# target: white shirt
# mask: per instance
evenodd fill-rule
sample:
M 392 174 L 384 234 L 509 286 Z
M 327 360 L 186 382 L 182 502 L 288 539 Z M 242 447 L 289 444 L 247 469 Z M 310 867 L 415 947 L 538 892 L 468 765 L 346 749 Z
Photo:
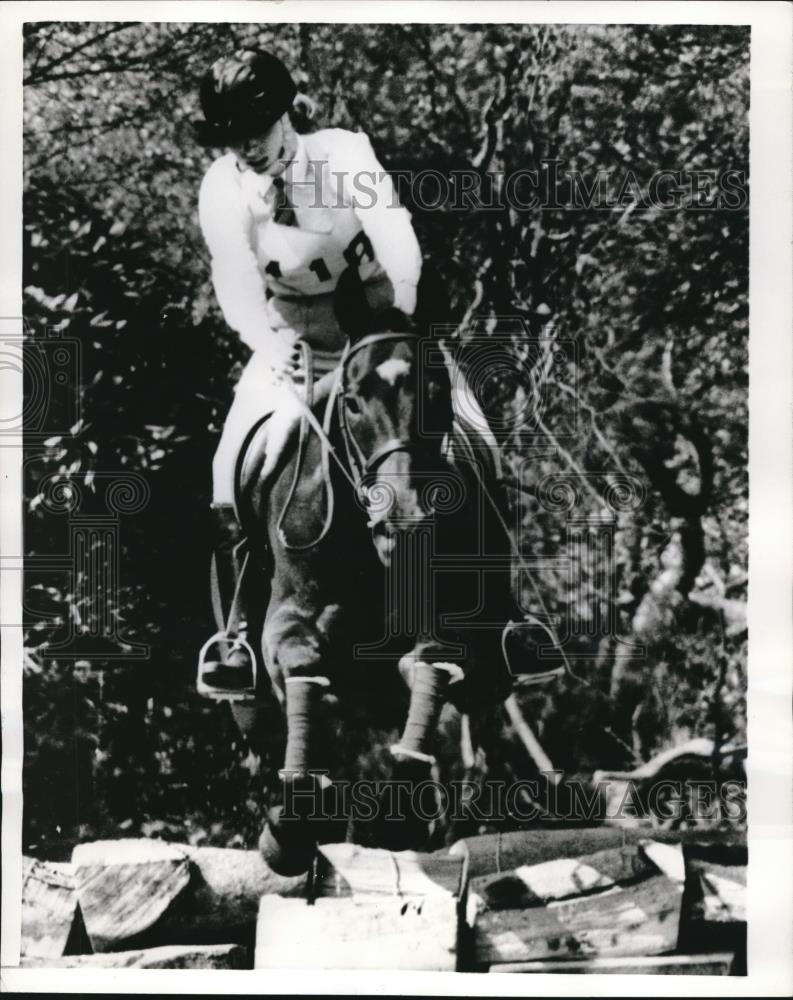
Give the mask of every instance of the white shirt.
M 267 294 L 307 297 L 331 292 L 345 268 L 354 261 L 364 282 L 387 273 L 394 287 L 396 307 L 411 314 L 415 306 L 415 291 L 421 268 L 421 253 L 407 210 L 399 206 L 391 180 L 377 159 L 366 134 L 332 128 L 299 137 L 295 159 L 284 174 L 285 188 L 295 212 L 295 224 L 288 226 L 273 221 L 273 204 L 277 196 L 272 177 L 241 168 L 232 152 L 215 160 L 203 179 L 199 195 L 199 222 L 211 256 L 213 285 L 226 321 L 254 351 L 266 346 L 275 363 L 290 345 L 281 343 L 267 321 Z

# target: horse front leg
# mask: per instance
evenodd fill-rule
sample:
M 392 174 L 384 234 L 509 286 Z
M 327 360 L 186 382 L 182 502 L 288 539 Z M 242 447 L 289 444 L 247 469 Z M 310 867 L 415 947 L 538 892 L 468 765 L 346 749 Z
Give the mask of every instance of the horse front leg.
M 399 741 L 390 748 L 395 761 L 392 787 L 385 789 L 381 797 L 380 845 L 393 850 L 415 849 L 426 850 L 435 825 L 440 819 L 440 801 L 435 790 L 435 802 L 426 798 L 427 794 L 433 795 L 432 786 L 424 784 L 438 777 L 437 761 L 433 751 L 442 710 L 451 686 L 463 677 L 462 669 L 457 664 L 421 659 L 415 653 L 400 659 L 399 670 L 411 693 L 406 721 Z
M 400 741 L 390 749 L 396 760 L 410 760 L 430 765 L 436 762 L 431 750 L 442 708 L 451 684 L 458 682 L 463 678 L 462 668 L 457 664 L 446 662 L 430 662 L 410 656 L 400 659 L 399 669 L 410 690 L 410 700 L 407 719 Z
M 282 875 L 296 875 L 307 871 L 312 862 L 318 838 L 329 833 L 329 816 L 325 815 L 325 794 L 332 785 L 327 773 L 321 770 L 323 711 L 323 701 L 331 684 L 321 656 L 322 642 L 304 620 L 297 623 L 292 619 L 286 629 L 282 613 L 266 626 L 265 634 L 268 668 L 274 683 L 282 695 L 286 719 L 287 736 L 282 766 L 279 770 L 283 795 L 283 805 L 271 811 L 259 842 L 259 848 L 265 860 L 273 870 Z

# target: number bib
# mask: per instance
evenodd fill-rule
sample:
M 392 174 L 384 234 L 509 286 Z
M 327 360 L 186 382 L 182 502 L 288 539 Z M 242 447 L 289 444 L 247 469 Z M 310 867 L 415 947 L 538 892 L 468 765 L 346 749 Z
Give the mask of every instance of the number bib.
M 262 203 L 250 202 L 253 219 L 253 242 L 259 266 L 268 288 L 276 295 L 313 296 L 330 292 L 335 288 L 338 278 L 348 266 L 357 266 L 363 282 L 384 274 L 375 258 L 374 251 L 351 205 L 341 195 L 336 184 L 331 187 L 332 179 L 325 164 L 322 185 L 317 187 L 327 205 L 321 204 L 313 183 L 295 188 L 295 225 L 283 225 L 273 221 L 268 208 Z

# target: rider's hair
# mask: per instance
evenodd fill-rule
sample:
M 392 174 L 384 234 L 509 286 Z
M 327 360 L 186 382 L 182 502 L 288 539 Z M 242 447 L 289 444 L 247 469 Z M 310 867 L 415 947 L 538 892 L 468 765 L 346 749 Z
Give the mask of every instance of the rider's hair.
M 316 104 L 312 98 L 305 94 L 299 92 L 295 97 L 292 107 L 289 112 L 289 116 L 292 124 L 295 130 L 298 134 L 304 134 L 309 132 L 316 128 L 314 121 L 317 109 Z

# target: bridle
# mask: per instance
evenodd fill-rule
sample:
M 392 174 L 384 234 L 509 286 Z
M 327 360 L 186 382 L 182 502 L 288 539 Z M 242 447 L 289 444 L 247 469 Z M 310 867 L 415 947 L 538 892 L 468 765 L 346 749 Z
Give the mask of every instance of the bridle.
M 328 534 L 333 520 L 335 497 L 330 471 L 330 458 L 332 458 L 359 498 L 366 495 L 366 480 L 387 457 L 398 451 L 413 452 L 417 447 L 417 443 L 404 438 L 390 438 L 367 458 L 350 429 L 344 400 L 348 393 L 346 379 L 348 362 L 359 350 L 376 342 L 391 340 L 418 341 L 419 335 L 413 331 L 386 331 L 366 335 L 352 344 L 348 343 L 341 357 L 333 387 L 328 398 L 321 424 L 313 412 L 313 366 L 310 348 L 305 342 L 301 342 L 306 380 L 306 394 L 305 399 L 290 385 L 301 410 L 301 422 L 294 476 L 276 526 L 282 545 L 289 551 L 307 551 L 318 545 Z M 322 478 L 326 499 L 326 512 L 322 528 L 317 537 L 306 543 L 289 543 L 284 530 L 284 522 L 299 482 L 308 437 L 309 427 L 314 430 L 320 440 Z M 346 459 L 346 463 L 329 437 L 334 407 L 337 413 Z
M 364 482 L 388 456 L 400 451 L 411 453 L 417 449 L 417 443 L 404 438 L 391 438 L 381 445 L 369 457 L 365 456 L 350 428 L 345 403 L 345 399 L 348 393 L 346 382 L 347 366 L 351 358 L 361 349 L 375 343 L 392 340 L 419 340 L 418 334 L 412 331 L 387 331 L 367 335 L 346 348 L 340 363 L 341 372 L 336 401 L 340 427 L 349 465 L 355 479 L 355 488 L 358 493 L 364 488 Z
M 385 458 L 397 451 L 415 451 L 416 443 L 405 439 L 391 438 L 366 458 L 351 433 L 344 409 L 346 367 L 350 359 L 359 350 L 375 342 L 389 340 L 418 340 L 418 334 L 412 331 L 387 331 L 367 335 L 346 347 L 336 372 L 336 377 L 326 405 L 323 421 L 319 422 L 311 407 L 313 398 L 313 368 L 310 349 L 305 342 L 300 342 L 304 354 L 306 377 L 306 399 L 292 388 L 295 398 L 302 410 L 299 444 L 294 478 L 277 523 L 277 530 L 284 548 L 290 551 L 306 551 L 318 545 L 326 536 L 331 528 L 334 510 L 334 493 L 330 470 L 330 457 L 334 460 L 343 475 L 358 496 L 362 495 L 364 480 Z M 283 530 L 283 523 L 298 483 L 309 425 L 320 439 L 322 476 L 327 498 L 327 509 L 322 529 L 316 538 L 305 544 L 288 543 Z M 509 543 L 512 554 L 525 575 L 546 618 L 550 618 L 542 593 L 526 560 L 477 462 L 473 461 L 472 468 L 482 490 Z M 337 411 L 347 458 L 346 464 L 329 437 L 334 406 Z M 565 666 L 566 673 L 588 687 L 593 685 L 573 671 L 562 644 L 557 639 L 556 643 Z

